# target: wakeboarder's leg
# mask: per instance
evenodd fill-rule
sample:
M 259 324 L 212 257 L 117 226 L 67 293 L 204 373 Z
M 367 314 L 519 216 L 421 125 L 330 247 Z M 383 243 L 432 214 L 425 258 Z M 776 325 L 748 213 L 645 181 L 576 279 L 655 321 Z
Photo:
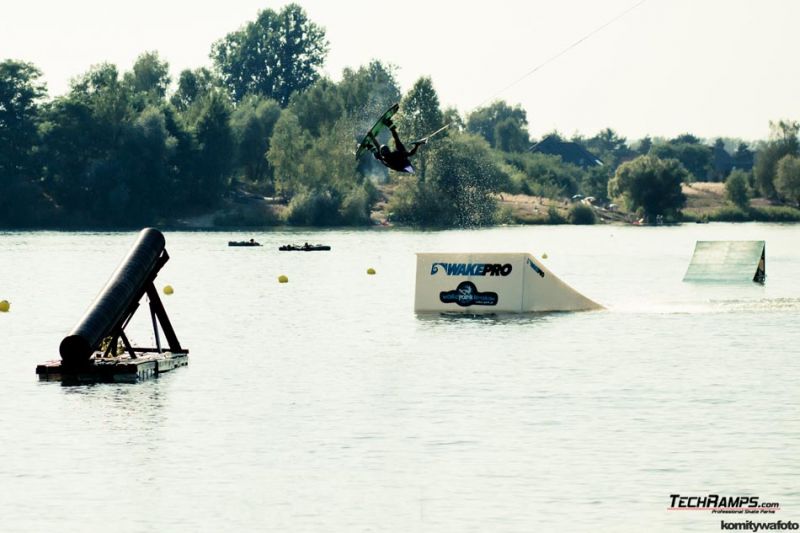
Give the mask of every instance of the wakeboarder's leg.
M 395 126 L 390 127 L 390 131 L 393 137 L 395 144 L 396 150 L 405 154 L 407 151 L 404 146 L 397 133 Z

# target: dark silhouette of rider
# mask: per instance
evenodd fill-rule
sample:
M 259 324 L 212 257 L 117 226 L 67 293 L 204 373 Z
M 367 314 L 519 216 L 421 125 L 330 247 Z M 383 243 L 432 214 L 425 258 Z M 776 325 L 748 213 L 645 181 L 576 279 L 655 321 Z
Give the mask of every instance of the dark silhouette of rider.
M 415 141 L 411 150 L 407 150 L 397 134 L 396 127 L 390 119 L 386 119 L 383 123 L 389 127 L 391 133 L 394 140 L 395 150 L 391 150 L 388 145 L 381 145 L 374 136 L 369 136 L 374 146 L 372 152 L 375 158 L 382 162 L 386 166 L 391 169 L 400 172 L 413 173 L 414 170 L 409 158 L 414 155 L 419 147 L 427 142 L 425 141 Z

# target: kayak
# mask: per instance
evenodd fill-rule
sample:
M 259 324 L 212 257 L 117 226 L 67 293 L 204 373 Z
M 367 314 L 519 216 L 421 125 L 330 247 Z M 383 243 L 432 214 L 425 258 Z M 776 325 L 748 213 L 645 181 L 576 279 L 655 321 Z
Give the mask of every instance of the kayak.
M 283 245 L 279 247 L 279 251 L 327 251 L 331 250 L 331 247 L 327 245 L 315 244 L 317 245 L 311 245 L 307 243 L 301 245 Z
M 261 244 L 252 240 L 249 241 L 230 241 L 228 242 L 228 246 L 253 247 L 251 246 L 261 246 Z

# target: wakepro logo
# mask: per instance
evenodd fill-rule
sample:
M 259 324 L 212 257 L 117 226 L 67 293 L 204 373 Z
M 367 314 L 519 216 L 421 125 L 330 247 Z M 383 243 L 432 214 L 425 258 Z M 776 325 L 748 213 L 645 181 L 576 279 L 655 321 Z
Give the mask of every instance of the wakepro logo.
M 431 275 L 435 275 L 441 270 L 448 276 L 508 276 L 512 270 L 512 265 L 508 263 L 504 264 L 494 263 L 452 263 L 436 262 L 432 264 Z

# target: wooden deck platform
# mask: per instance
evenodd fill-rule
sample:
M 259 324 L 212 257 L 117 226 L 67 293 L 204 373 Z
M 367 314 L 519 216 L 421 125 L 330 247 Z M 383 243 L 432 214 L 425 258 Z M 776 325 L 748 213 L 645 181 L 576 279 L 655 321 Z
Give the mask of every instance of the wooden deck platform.
M 37 366 L 36 371 L 40 381 L 60 381 L 66 383 L 134 383 L 155 377 L 174 368 L 188 365 L 188 352 L 175 353 L 167 352 L 145 352 L 138 354 L 135 359 L 126 354 L 119 356 L 103 358 L 101 352 L 95 352 L 87 365 L 76 367 L 64 367 L 61 360 L 54 360 L 46 362 Z

